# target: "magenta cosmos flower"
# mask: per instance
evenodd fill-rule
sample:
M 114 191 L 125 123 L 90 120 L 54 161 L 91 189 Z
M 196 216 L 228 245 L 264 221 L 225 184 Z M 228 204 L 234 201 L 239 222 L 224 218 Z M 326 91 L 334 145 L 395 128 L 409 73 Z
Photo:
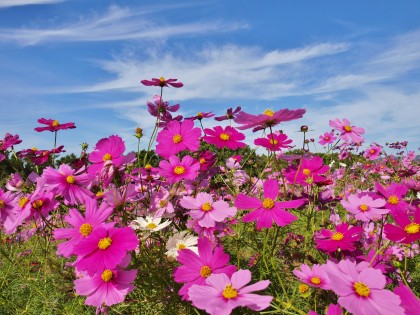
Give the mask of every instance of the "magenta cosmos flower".
M 153 103 L 148 101 L 147 104 L 149 113 L 153 116 L 166 121 L 170 118 L 172 118 L 171 114 L 168 112 L 175 112 L 179 110 L 180 106 L 179 104 L 174 105 L 170 106 L 168 102 L 163 102 L 162 98 L 158 95 L 153 96 Z
M 194 306 L 207 312 L 212 315 L 229 315 L 236 307 L 247 307 L 255 311 L 260 311 L 269 307 L 273 297 L 255 294 L 250 292 L 265 290 L 271 282 L 267 279 L 248 286 L 246 286 L 251 280 L 251 272 L 248 270 L 239 270 L 230 277 L 225 274 L 214 274 L 206 279 L 206 285 L 192 285 L 188 292 L 190 300 Z
M 289 137 L 285 134 L 279 133 L 273 133 L 266 136 L 268 137 L 265 138 L 258 138 L 254 140 L 254 144 L 260 146 L 264 147 L 271 151 L 278 151 L 282 149 L 280 148 L 291 148 L 292 146 L 291 147 L 292 140 L 287 138 Z
M 334 132 L 327 132 L 323 134 L 325 135 L 320 135 L 319 138 L 319 144 L 323 145 L 324 147 L 327 144 L 332 144 L 337 138 L 334 134 Z
M 302 158 L 298 167 L 294 166 L 289 167 L 285 170 L 284 175 L 290 184 L 297 184 L 307 186 L 316 183 L 322 182 L 327 179 L 322 175 L 329 170 L 329 166 L 325 165 L 322 158 L 317 156 L 314 156 L 310 158 Z
M 236 270 L 236 266 L 228 265 L 230 256 L 223 251 L 223 247 L 217 247 L 213 249 L 210 240 L 205 237 L 200 237 L 198 240 L 198 255 L 194 252 L 192 250 L 186 249 L 179 251 L 177 259 L 182 265 L 176 268 L 174 274 L 174 280 L 179 283 L 185 283 L 183 287 L 179 290 L 179 295 L 183 296 L 183 299 L 188 299 L 188 289 L 194 284 L 203 285 L 206 279 L 213 274 L 217 274 L 221 273 L 226 274 L 230 277 Z
M 171 86 L 177 88 L 183 87 L 183 83 L 179 82 L 175 82 L 179 79 L 166 79 L 163 77 L 159 77 L 161 78 L 153 78 L 150 80 L 142 80 L 141 83 L 146 86 L 159 86 L 162 88 Z
M 201 227 L 208 228 L 216 226 L 216 222 L 221 222 L 228 217 L 233 217 L 237 211 L 235 207 L 230 207 L 228 203 L 222 200 L 214 202 L 211 194 L 201 192 L 196 195 L 196 198 L 185 196 L 181 199 L 180 204 L 183 208 L 190 209 L 188 213 L 193 219 L 197 220 L 197 222 Z
M 340 137 L 343 141 L 350 142 L 359 143 L 363 142 L 363 137 L 360 135 L 365 133 L 365 131 L 362 127 L 351 126 L 349 120 L 345 118 L 341 121 L 337 118 L 334 120 L 330 120 L 329 123 L 330 126 L 340 132 L 341 132 Z
M 302 118 L 306 111 L 305 109 L 300 109 L 294 110 L 284 109 L 274 112 L 268 109 L 262 114 L 256 115 L 249 114 L 244 112 L 240 112 L 234 120 L 237 123 L 243 126 L 238 127 L 238 129 L 243 130 L 253 128 L 253 132 L 275 126 L 276 125 L 282 122 L 290 121 L 296 119 Z
M 401 301 L 401 305 L 404 309 L 405 311 L 405 315 L 417 315 L 419 311 L 420 307 L 420 299 L 416 297 L 416 295 L 411 291 L 409 287 L 405 286 L 400 280 L 399 285 L 399 286 L 394 289 L 394 293 L 396 294 L 400 297 Z
M 356 219 L 363 222 L 374 221 L 381 219 L 383 215 L 389 213 L 389 210 L 383 208 L 387 202 L 381 198 L 373 199 L 369 194 L 365 193 L 361 193 L 359 194 L 355 194 L 349 195 L 347 201 L 343 200 L 342 199 L 341 203 L 346 210 L 351 213 L 354 214 Z
M 85 202 L 87 198 L 93 197 L 93 193 L 84 187 L 90 183 L 90 178 L 88 174 L 82 174 L 76 175 L 76 173 L 68 164 L 63 164 L 56 170 L 48 166 L 44 171 L 42 176 L 45 180 L 45 185 L 54 192 L 61 195 L 69 204 L 74 204 L 81 203 Z
M 235 206 L 239 209 L 256 209 L 246 215 L 241 219 L 245 222 L 257 221 L 256 229 L 267 228 L 272 228 L 273 221 L 279 226 L 285 226 L 290 224 L 298 218 L 296 216 L 284 210 L 287 208 L 295 208 L 299 207 L 305 203 L 303 199 L 287 201 L 276 202 L 279 190 L 279 186 L 277 180 L 268 179 L 263 183 L 264 191 L 264 200 L 259 199 L 242 194 L 238 195 L 235 201 Z
M 191 120 L 198 120 L 200 121 L 205 118 L 210 118 L 216 115 L 211 112 L 198 112 L 197 115 L 185 118 Z
M 374 160 L 379 158 L 382 151 L 382 146 L 377 144 L 373 144 L 365 151 L 364 156 L 365 157 L 370 160 Z
M 14 225 L 17 215 L 15 208 L 17 204 L 18 200 L 18 195 L 9 191 L 5 192 L 0 188 L 0 224 L 4 226 L 6 233 L 13 233 Z
M 238 106 L 234 111 L 232 108 L 229 108 L 224 116 L 220 116 L 213 118 L 217 121 L 222 121 L 226 120 L 233 119 L 237 116 L 235 115 L 241 111 L 241 107 Z
M 19 140 L 19 135 L 11 135 L 10 133 L 6 133 L 6 134 L 3 140 L 0 140 L 0 151 L 5 151 L 9 148 L 13 146 L 14 145 L 19 144 L 23 141 L 20 139 Z
M 136 249 L 139 243 L 137 236 L 131 227 L 120 228 L 108 227 L 97 227 L 89 236 L 80 240 L 73 249 L 74 254 L 79 255 L 75 266 L 79 269 L 77 270 L 86 271 L 90 276 L 98 272 L 102 272 L 106 269 L 114 269 L 117 265 L 121 263 L 127 252 Z
M 220 149 L 224 147 L 231 148 L 229 149 L 235 150 L 239 148 L 243 148 L 247 145 L 240 141 L 245 139 L 245 135 L 239 132 L 234 128 L 230 126 L 223 128 L 221 126 L 217 126 L 212 129 L 206 128 L 204 131 L 206 135 L 202 138 L 208 143 L 213 144 Z
M 184 120 L 181 124 L 177 121 L 172 121 L 167 125 L 165 129 L 159 132 L 157 139 L 156 153 L 160 155 L 165 158 L 169 158 L 171 155 L 174 155 L 181 151 L 188 149 L 189 151 L 193 152 L 197 151 L 200 145 L 200 140 L 201 132 L 200 128 L 194 128 L 194 122 L 191 120 Z
M 330 283 L 327 273 L 323 270 L 323 266 L 317 264 L 312 266 L 312 270 L 307 264 L 301 264 L 300 270 L 297 269 L 293 270 L 294 275 L 299 278 L 299 280 L 311 286 L 316 288 L 320 288 L 328 290 L 330 289 Z
M 403 200 L 403 199 L 406 194 L 408 190 L 407 186 L 402 184 L 392 183 L 387 187 L 383 187 L 377 182 L 375 185 L 376 190 L 382 195 L 386 198 L 387 202 L 385 208 L 389 209 L 392 215 L 402 213 L 406 213 L 408 208 L 409 208 L 409 204 Z
M 35 131 L 40 132 L 45 131 L 49 131 L 54 132 L 59 130 L 72 129 L 76 128 L 75 124 L 72 122 L 61 124 L 60 124 L 58 120 L 39 118 L 41 119 L 37 119 L 38 123 L 46 125 L 45 127 L 38 127 L 34 128 Z
M 347 250 L 351 251 L 355 250 L 355 244 L 361 237 L 363 233 L 363 229 L 358 226 L 349 227 L 349 223 L 343 223 L 336 226 L 336 230 L 334 232 L 326 229 L 322 229 L 322 230 L 315 240 L 317 244 L 316 248 L 329 252 L 336 252 L 338 249 L 343 250 Z
M 160 174 L 167 179 L 170 184 L 180 181 L 184 179 L 188 179 L 192 180 L 196 178 L 200 169 L 200 164 L 194 159 L 190 156 L 184 156 L 181 161 L 178 156 L 172 155 L 174 156 L 169 157 L 169 162 L 164 160 L 159 163 L 160 170 Z
M 58 245 L 58 252 L 65 257 L 70 257 L 73 253 L 74 248 L 79 241 L 87 237 L 97 228 L 103 226 L 103 223 L 106 221 L 113 211 L 113 207 L 104 202 L 98 207 L 96 199 L 91 198 L 87 199 L 85 204 L 86 208 L 84 217 L 76 208 L 71 208 L 68 215 L 65 216 L 64 220 L 72 227 L 68 228 L 56 228 L 53 233 L 55 239 L 60 240 L 65 239 L 69 239 L 69 240 Z M 109 223 L 110 227 L 116 223 Z
M 109 137 L 101 139 L 97 142 L 93 151 L 89 155 L 88 159 L 92 164 L 89 166 L 88 171 L 91 176 L 94 176 L 97 172 L 101 171 L 104 166 L 111 164 L 115 166 L 119 166 L 123 161 L 124 157 L 123 154 L 125 150 L 125 146 L 123 140 L 119 136 L 113 135 Z
M 327 309 L 325 315 L 341 315 L 343 314 L 342 310 L 340 306 L 335 304 L 330 304 Z M 311 310 L 308 315 L 319 315 L 316 312 Z
M 136 279 L 137 270 L 123 270 L 122 268 L 127 267 L 130 261 L 130 257 L 128 254 L 120 265 L 114 269 L 106 269 L 101 272 L 96 273 L 92 276 L 86 275 L 82 278 L 74 281 L 76 294 L 86 296 L 88 296 L 84 304 L 99 307 L 104 304 L 108 306 L 123 302 L 127 294 L 136 288 L 131 283 Z
M 392 241 L 406 244 L 414 242 L 420 239 L 420 208 L 417 208 L 414 217 L 414 221 L 411 221 L 407 213 L 400 213 L 393 215 L 394 218 L 398 226 L 390 224 L 386 224 L 384 227 L 384 231 L 387 238 Z
M 368 262 L 362 262 L 357 264 L 346 259 L 336 264 L 328 260 L 325 269 L 332 283 L 331 289 L 339 296 L 338 303 L 348 311 L 354 315 L 387 315 L 404 314 L 404 310 L 400 305 L 401 301 L 399 297 L 391 291 L 384 289 L 386 282 L 386 278 L 379 269 L 370 268 Z

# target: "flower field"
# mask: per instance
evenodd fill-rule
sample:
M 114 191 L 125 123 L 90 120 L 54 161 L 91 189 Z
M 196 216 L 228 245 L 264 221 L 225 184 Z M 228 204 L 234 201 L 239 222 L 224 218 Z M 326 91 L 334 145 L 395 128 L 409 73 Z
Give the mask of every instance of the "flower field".
M 36 131 L 52 137 L 52 149 L 40 150 L 34 147 L 15 152 L 14 146 L 22 142 L 18 135 L 6 134 L 0 145 L 0 314 L 264 314 L 375 315 L 418 314 L 420 285 L 420 165 L 405 141 L 383 144 L 364 142 L 365 130 L 346 119 L 331 117 L 328 129 L 313 139 L 308 126 L 301 126 L 302 143 L 296 143 L 287 136 L 287 122 L 300 119 L 305 115 L 305 109 L 268 109 L 257 115 L 244 112 L 240 107 L 227 109 L 225 114 L 217 117 L 211 112 L 201 112 L 191 118 L 177 115 L 180 105 L 170 105 L 164 96 L 167 88 L 182 88 L 183 84 L 176 79 L 155 78 L 141 81 L 144 89 L 149 89 L 153 100 L 147 103 L 149 113 L 157 123 L 146 144 L 141 127 L 132 132 L 138 141 L 138 152 L 127 152 L 123 138 L 115 134 L 101 139 L 91 148 L 83 143 L 80 156 L 63 156 L 64 146 L 59 144 L 61 133 L 76 127 L 76 123 L 40 118 Z M 215 121 L 221 124 L 207 129 L 206 123 Z M 245 135 L 244 130 L 252 130 L 252 140 Z M 141 144 L 149 149 L 140 150 Z

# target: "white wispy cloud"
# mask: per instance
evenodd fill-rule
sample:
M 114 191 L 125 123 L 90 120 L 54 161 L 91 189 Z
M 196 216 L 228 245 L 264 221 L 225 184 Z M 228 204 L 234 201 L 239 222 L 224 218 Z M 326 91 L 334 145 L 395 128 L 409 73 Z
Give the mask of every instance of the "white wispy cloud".
M 48 28 L 27 28 L 23 27 L 10 29 L 4 28 L 0 30 L 0 41 L 7 42 L 15 42 L 24 46 L 35 45 L 47 42 L 82 42 L 117 41 L 139 39 L 148 39 L 157 40 L 175 36 L 199 34 L 215 32 L 227 32 L 247 27 L 245 24 L 224 22 L 220 21 L 200 21 L 194 22 L 173 24 L 161 22 L 156 26 L 156 18 L 153 13 L 166 10 L 173 9 L 173 6 L 163 6 L 145 9 L 133 9 L 120 7 L 115 5 L 110 7 L 105 14 L 101 15 L 96 14 L 88 18 L 82 16 L 77 22 Z
M 0 0 L 0 8 L 12 7 L 16 6 L 35 5 L 48 4 L 62 2 L 66 0 Z

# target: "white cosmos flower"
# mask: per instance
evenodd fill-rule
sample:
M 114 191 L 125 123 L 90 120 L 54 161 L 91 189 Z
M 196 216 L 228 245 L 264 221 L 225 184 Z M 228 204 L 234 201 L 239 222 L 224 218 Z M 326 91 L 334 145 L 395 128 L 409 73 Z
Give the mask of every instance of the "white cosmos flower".
M 171 222 L 170 220 L 161 223 L 161 217 L 154 218 L 150 216 L 146 216 L 145 218 L 141 217 L 138 218 L 132 222 L 131 226 L 136 230 L 140 230 L 150 232 L 155 232 L 160 230 L 168 226 Z
M 176 258 L 178 255 L 178 251 L 184 249 L 189 249 L 193 251 L 197 254 L 198 254 L 198 250 L 197 243 L 198 237 L 189 234 L 188 231 L 184 231 L 176 233 L 174 235 L 169 238 L 167 243 L 166 246 L 167 251 L 166 254 L 169 258 Z

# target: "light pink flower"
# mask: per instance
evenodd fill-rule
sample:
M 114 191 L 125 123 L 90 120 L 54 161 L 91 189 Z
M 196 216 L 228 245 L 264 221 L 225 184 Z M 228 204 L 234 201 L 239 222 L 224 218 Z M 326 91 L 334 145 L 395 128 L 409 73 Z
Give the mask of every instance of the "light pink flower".
M 377 144 L 373 144 L 367 149 L 366 150 L 364 156 L 365 157 L 370 160 L 374 160 L 379 158 L 382 151 L 382 146 Z
M 351 125 L 348 119 L 344 118 L 341 122 L 337 117 L 335 120 L 330 120 L 329 123 L 330 126 L 340 132 L 341 132 L 340 137 L 343 140 L 347 142 L 361 143 L 364 139 L 361 135 L 365 133 L 364 129 L 360 127 L 352 126 Z
M 324 135 L 320 135 L 319 138 L 319 144 L 323 145 L 324 147 L 327 144 L 332 144 L 337 138 L 334 134 L 334 132 L 325 132 Z
M 247 307 L 255 311 L 260 311 L 269 307 L 273 297 L 250 293 L 255 291 L 264 290 L 270 284 L 269 280 L 260 281 L 249 286 L 245 286 L 251 281 L 251 272 L 248 270 L 239 270 L 229 277 L 225 274 L 213 274 L 206 279 L 206 285 L 192 285 L 188 291 L 189 297 L 194 306 L 207 312 L 212 315 L 229 315 L 236 307 Z
M 365 193 L 355 194 L 349 195 L 347 201 L 343 200 L 341 202 L 345 209 L 351 213 L 354 214 L 356 219 L 363 222 L 374 221 L 379 220 L 385 214 L 389 213 L 389 210 L 383 208 L 387 202 L 384 199 L 380 198 L 375 199 L 371 196 Z
M 292 146 L 291 147 L 292 140 L 288 138 L 286 134 L 274 132 L 274 133 L 270 134 L 265 138 L 258 138 L 254 140 L 254 144 L 258 146 L 262 146 L 270 150 L 271 151 L 278 151 L 282 149 L 280 148 L 291 148 Z
M 164 160 L 159 163 L 159 166 L 161 170 L 161 175 L 165 177 L 171 185 L 172 183 L 178 182 L 184 179 L 190 179 L 192 180 L 196 178 L 198 174 L 200 168 L 200 164 L 189 155 L 183 157 L 181 161 L 177 156 L 173 155 L 173 156 L 169 157 L 169 162 Z
M 327 273 L 323 270 L 323 266 L 317 264 L 312 266 L 312 270 L 307 264 L 301 264 L 300 267 L 301 270 L 295 269 L 293 271 L 294 275 L 298 277 L 301 281 L 311 286 L 316 288 L 320 288 L 328 290 L 330 289 L 330 283 Z
M 201 192 L 196 195 L 196 198 L 185 196 L 181 199 L 180 204 L 183 207 L 190 210 L 188 213 L 192 218 L 198 220 L 198 224 L 202 227 L 208 228 L 216 226 L 216 222 L 221 222 L 228 217 L 233 217 L 237 211 L 235 207 L 230 207 L 228 203 L 222 200 L 215 201 L 214 203 L 212 195 L 207 193 Z

